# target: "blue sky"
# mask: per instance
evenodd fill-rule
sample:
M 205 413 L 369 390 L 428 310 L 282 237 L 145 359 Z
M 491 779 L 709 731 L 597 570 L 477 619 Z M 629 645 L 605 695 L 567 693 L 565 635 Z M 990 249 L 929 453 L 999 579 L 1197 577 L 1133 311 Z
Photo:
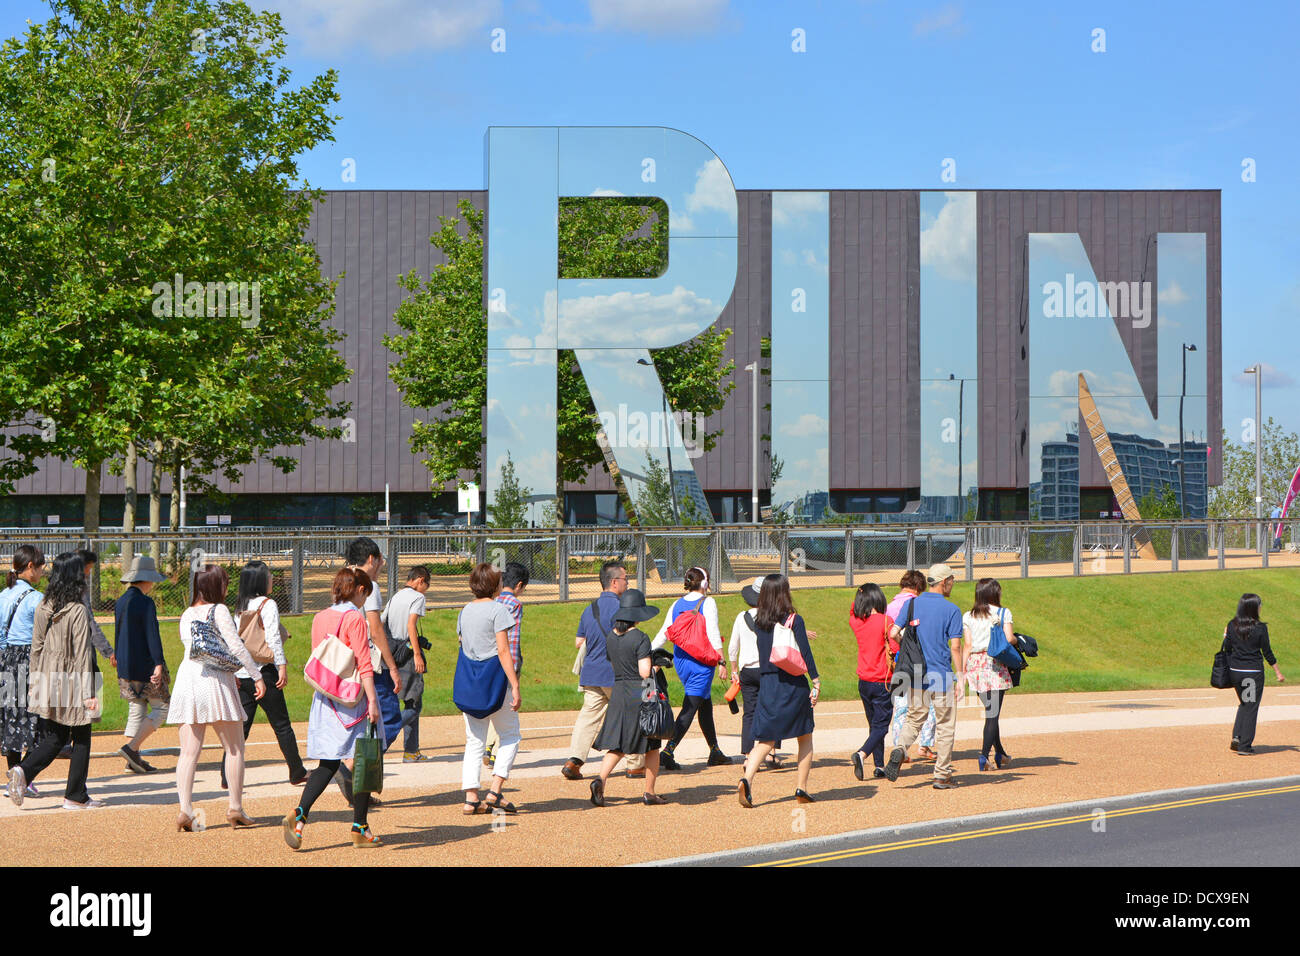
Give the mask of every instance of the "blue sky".
M 484 131 L 488 125 L 658 125 L 678 127 L 702 139 L 724 159 L 737 188 L 1222 188 L 1224 422 L 1239 437 L 1241 419 L 1253 414 L 1253 384 L 1239 372 L 1256 361 L 1266 361 L 1265 413 L 1300 431 L 1300 373 L 1293 331 L 1300 319 L 1296 91 L 1300 86 L 1295 48 L 1300 6 L 1294 3 L 993 3 L 878 0 L 790 3 L 708 0 L 253 0 L 282 12 L 291 34 L 289 64 L 300 80 L 331 66 L 341 73 L 336 140 L 303 160 L 306 180 L 323 188 L 482 188 Z M 45 4 L 32 0 L 0 0 L 7 35 L 49 15 Z M 356 183 L 340 180 L 343 159 L 356 160 Z M 956 160 L 956 183 L 941 182 L 942 162 Z M 1257 182 L 1242 182 L 1242 161 L 1255 160 Z M 1093 52 L 1095 28 L 1105 30 L 1105 53 Z M 807 52 L 792 51 L 794 30 L 803 30 Z M 505 52 L 490 49 L 497 28 L 504 30 Z

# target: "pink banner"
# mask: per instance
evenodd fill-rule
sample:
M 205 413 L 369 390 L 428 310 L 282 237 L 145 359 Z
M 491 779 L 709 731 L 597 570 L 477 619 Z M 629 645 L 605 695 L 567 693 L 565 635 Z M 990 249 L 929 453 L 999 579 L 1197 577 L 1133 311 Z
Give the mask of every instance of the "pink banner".
M 1289 508 L 1300 490 L 1300 467 L 1298 467 L 1292 479 L 1285 499 L 1282 505 L 1281 514 L 1282 521 L 1286 518 Z M 1274 541 L 1280 541 L 1282 534 L 1282 525 L 1280 521 L 1274 528 Z

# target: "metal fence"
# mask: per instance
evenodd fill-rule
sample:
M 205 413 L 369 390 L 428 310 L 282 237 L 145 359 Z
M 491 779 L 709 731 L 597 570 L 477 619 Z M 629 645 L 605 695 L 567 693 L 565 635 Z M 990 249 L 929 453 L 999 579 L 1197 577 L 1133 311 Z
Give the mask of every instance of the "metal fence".
M 1300 565 L 1300 542 L 1293 524 L 1284 525 L 1278 541 L 1272 524 L 1247 518 L 1130 523 L 1119 521 L 787 526 L 699 526 L 643 529 L 626 527 L 507 530 L 480 528 L 338 529 L 303 531 L 193 529 L 178 535 L 123 534 L 111 530 L 89 535 L 77 529 L 0 529 L 0 553 L 33 542 L 49 556 L 84 546 L 101 555 L 93 586 L 97 611 L 108 614 L 123 587 L 119 579 L 134 554 L 152 554 L 167 577 L 153 592 L 162 616 L 177 616 L 192 598 L 192 572 L 207 562 L 225 566 L 231 578 L 230 601 L 234 601 L 238 574 L 247 560 L 262 560 L 271 567 L 274 597 L 284 613 L 312 613 L 329 605 L 332 580 L 347 544 L 360 531 L 374 538 L 387 559 L 380 583 L 386 595 L 403 586 L 412 567 L 424 564 L 431 572 L 430 607 L 454 607 L 469 601 L 468 573 L 476 562 L 520 562 L 530 570 L 530 602 L 588 601 L 600 593 L 599 572 L 604 561 L 622 560 L 635 584 L 654 599 L 680 595 L 685 570 L 695 565 L 708 569 L 713 593 L 733 593 L 753 577 L 779 571 L 788 575 L 793 587 L 838 587 L 870 580 L 895 585 L 904 570 L 947 562 L 960 579 L 1099 575 Z

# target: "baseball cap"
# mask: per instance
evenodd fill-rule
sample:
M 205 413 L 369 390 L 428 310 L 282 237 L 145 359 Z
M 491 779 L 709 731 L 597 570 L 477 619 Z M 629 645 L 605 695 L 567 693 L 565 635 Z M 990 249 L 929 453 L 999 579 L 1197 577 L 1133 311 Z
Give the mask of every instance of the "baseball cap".
M 955 577 L 954 573 L 948 564 L 940 563 L 931 566 L 927 572 L 927 578 L 928 584 L 933 585 L 940 583 L 950 577 Z

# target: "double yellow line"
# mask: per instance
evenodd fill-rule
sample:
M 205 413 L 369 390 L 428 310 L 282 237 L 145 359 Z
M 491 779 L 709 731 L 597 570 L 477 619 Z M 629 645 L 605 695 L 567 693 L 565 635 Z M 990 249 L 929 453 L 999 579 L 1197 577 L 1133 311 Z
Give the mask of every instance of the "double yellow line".
M 993 827 L 952 835 L 927 837 L 792 858 L 750 865 L 758 867 L 788 867 L 821 864 L 894 851 L 919 848 L 987 837 L 1017 833 L 1087 822 L 1099 818 L 1095 811 L 1081 814 L 1048 820 Z M 1114 810 L 1102 809 L 1106 820 L 1120 817 L 1193 807 L 1255 797 L 1300 792 L 1300 785 L 1290 785 L 1237 793 L 1214 795 Z

